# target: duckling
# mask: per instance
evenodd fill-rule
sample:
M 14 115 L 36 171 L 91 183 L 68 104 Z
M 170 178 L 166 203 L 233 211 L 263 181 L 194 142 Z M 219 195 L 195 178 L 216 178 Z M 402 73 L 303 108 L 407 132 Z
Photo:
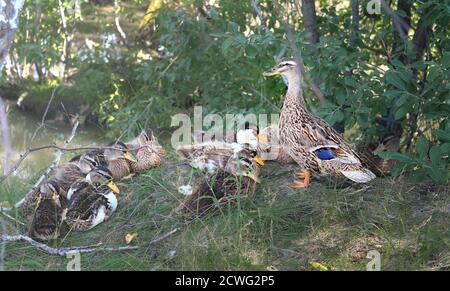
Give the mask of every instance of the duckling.
M 105 166 L 98 166 L 88 173 L 84 181 L 80 181 L 71 186 L 68 192 L 68 200 L 67 223 L 72 230 L 79 231 L 84 231 L 89 230 L 108 219 L 116 209 L 118 204 L 116 194 L 120 193 L 119 189 L 113 181 L 113 175 Z
M 219 200 L 219 204 L 225 201 L 232 200 L 240 193 L 243 198 L 255 189 L 262 161 L 258 156 L 256 150 L 251 150 L 249 145 L 245 147 L 214 143 L 214 147 L 209 143 L 201 145 L 195 145 L 191 146 L 191 154 L 188 156 L 196 162 L 190 164 L 195 168 L 205 171 L 206 175 L 204 174 L 194 178 L 193 185 L 184 185 L 179 188 L 179 192 L 187 196 L 177 209 L 180 212 L 194 214 L 194 216 L 202 216 L 208 211 L 216 206 L 215 202 Z M 186 157 L 187 147 L 183 147 L 182 157 Z
M 117 142 L 110 144 L 109 147 L 114 147 L 114 149 L 108 148 L 104 150 L 104 155 L 107 165 L 108 170 L 112 173 L 114 180 L 119 180 L 131 174 L 131 168 L 130 163 L 134 163 L 137 161 L 129 151 L 127 147 L 123 142 L 117 141 Z
M 376 177 L 371 171 L 363 166 L 361 160 L 358 155 L 331 126 L 308 111 L 302 95 L 300 77 L 300 69 L 296 62 L 290 60 L 281 62 L 269 71 L 262 74 L 265 76 L 270 76 L 281 75 L 287 82 L 288 88 L 281 112 L 279 127 L 279 132 L 280 144 L 287 150 L 289 154 L 302 169 L 296 175 L 304 181 L 294 181 L 293 188 L 308 187 L 310 182 L 311 172 L 320 175 L 334 175 L 340 173 L 349 179 L 357 183 L 366 183 L 372 180 Z
M 68 203 L 66 198 L 62 195 L 60 195 L 60 188 L 56 181 L 48 181 L 43 183 L 40 187 L 26 197 L 25 201 L 22 207 L 23 214 L 28 226 L 30 236 L 36 239 L 44 241 L 58 238 L 60 234 L 64 232 L 64 223 L 66 216 Z
M 55 181 L 59 186 L 61 190 L 61 194 L 65 195 L 70 186 L 77 181 L 84 178 L 92 169 L 98 165 L 98 164 L 94 157 L 88 153 L 86 153 L 79 156 L 72 158 L 69 163 L 60 166 L 56 168 L 54 176 Z
M 162 159 L 167 155 L 163 147 L 159 145 L 151 129 L 148 129 L 141 132 L 139 136 L 128 144 L 128 148 L 136 148 L 138 149 L 131 151 L 136 158 L 136 162 L 130 162 L 131 166 L 132 172 L 140 172 L 145 171 L 152 168 L 157 167 L 161 164 Z

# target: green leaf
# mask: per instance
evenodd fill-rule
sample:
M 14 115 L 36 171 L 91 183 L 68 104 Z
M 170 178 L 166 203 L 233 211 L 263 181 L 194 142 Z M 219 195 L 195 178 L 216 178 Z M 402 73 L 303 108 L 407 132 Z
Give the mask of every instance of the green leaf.
M 413 161 L 413 160 L 410 156 L 410 155 L 397 152 L 391 152 L 388 151 L 384 152 L 379 152 L 378 155 L 379 156 L 382 158 L 387 158 L 397 160 L 408 163 Z
M 434 165 L 438 165 L 440 163 L 441 157 L 441 152 L 439 146 L 435 145 L 433 146 L 432 146 L 429 152 L 429 155 L 431 160 Z
M 387 82 L 392 85 L 399 89 L 407 90 L 406 89 L 404 82 L 397 74 L 392 71 L 388 71 L 385 76 Z
M 426 155 L 428 151 L 429 147 L 428 141 L 422 135 L 418 140 L 416 146 L 416 150 L 419 155 L 419 156 L 422 160 Z
M 450 133 L 449 131 L 445 131 L 440 129 L 436 129 L 431 132 L 440 140 L 443 141 L 450 142 Z
M 339 111 L 335 112 L 335 122 L 342 122 L 344 120 L 345 116 L 343 112 L 342 111 Z
M 396 112 L 395 113 L 395 119 L 398 120 L 402 119 L 406 114 L 408 112 L 408 108 L 405 106 L 398 108 Z

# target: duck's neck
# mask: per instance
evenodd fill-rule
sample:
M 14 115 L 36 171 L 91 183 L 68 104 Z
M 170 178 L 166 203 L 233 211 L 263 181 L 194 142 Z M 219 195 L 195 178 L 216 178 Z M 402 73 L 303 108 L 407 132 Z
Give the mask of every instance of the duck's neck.
M 300 76 L 296 74 L 295 75 L 289 76 L 287 77 L 288 83 L 288 88 L 285 99 L 283 104 L 283 108 L 292 107 L 292 106 L 296 107 L 300 107 L 304 108 L 305 107 L 305 103 L 303 97 L 301 85 Z

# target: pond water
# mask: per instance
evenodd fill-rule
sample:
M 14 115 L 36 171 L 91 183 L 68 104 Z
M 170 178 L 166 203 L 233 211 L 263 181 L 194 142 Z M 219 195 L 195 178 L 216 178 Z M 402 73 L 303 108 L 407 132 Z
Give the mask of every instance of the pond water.
M 20 155 L 24 153 L 33 134 L 40 122 L 38 118 L 20 110 L 13 108 L 8 114 L 13 154 L 12 163 L 14 164 L 19 160 Z M 21 178 L 28 178 L 34 175 L 36 171 L 40 171 L 47 168 L 53 159 L 54 155 L 57 150 L 53 149 L 44 149 L 30 154 L 20 166 L 15 175 Z M 72 129 L 70 125 L 62 125 L 49 120 L 37 136 L 32 147 L 47 145 L 54 143 L 61 146 L 70 135 Z M 105 143 L 105 133 L 99 128 L 92 126 L 80 126 L 75 137 L 68 147 L 84 146 Z M 3 140 L 0 135 L 0 173 L 3 173 L 4 154 L 3 147 Z M 76 153 L 68 153 L 62 158 L 68 159 Z

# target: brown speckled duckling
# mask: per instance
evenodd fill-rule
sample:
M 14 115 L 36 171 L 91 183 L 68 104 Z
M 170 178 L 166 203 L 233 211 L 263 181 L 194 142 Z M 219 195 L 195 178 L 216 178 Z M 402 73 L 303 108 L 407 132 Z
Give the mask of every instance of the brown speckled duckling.
M 140 172 L 145 171 L 152 168 L 157 167 L 161 164 L 163 158 L 165 157 L 166 153 L 164 149 L 157 141 L 151 129 L 148 129 L 141 132 L 139 136 L 128 144 L 128 148 L 137 148 L 137 150 L 132 151 L 137 161 L 130 163 L 133 172 Z
M 105 166 L 98 166 L 89 173 L 83 181 L 78 182 L 71 186 L 68 192 L 68 201 L 67 223 L 72 230 L 77 231 L 85 231 L 90 229 L 107 220 L 117 208 L 118 203 L 116 193 L 120 192 L 118 188 L 113 181 L 112 173 Z
M 68 203 L 66 198 L 62 195 L 60 195 L 60 188 L 55 181 L 49 181 L 43 183 L 39 188 L 26 197 L 25 201 L 22 207 L 23 214 L 28 227 L 30 236 L 36 239 L 44 241 L 58 238 L 63 231 L 66 217 Z
M 113 147 L 117 149 L 113 149 L 109 148 L 104 150 L 104 155 L 107 165 L 108 170 L 112 173 L 114 180 L 119 180 L 131 174 L 131 168 L 130 163 L 135 163 L 136 161 L 135 157 L 129 152 L 127 146 L 123 142 L 117 141 L 117 142 L 110 144 L 109 147 Z

